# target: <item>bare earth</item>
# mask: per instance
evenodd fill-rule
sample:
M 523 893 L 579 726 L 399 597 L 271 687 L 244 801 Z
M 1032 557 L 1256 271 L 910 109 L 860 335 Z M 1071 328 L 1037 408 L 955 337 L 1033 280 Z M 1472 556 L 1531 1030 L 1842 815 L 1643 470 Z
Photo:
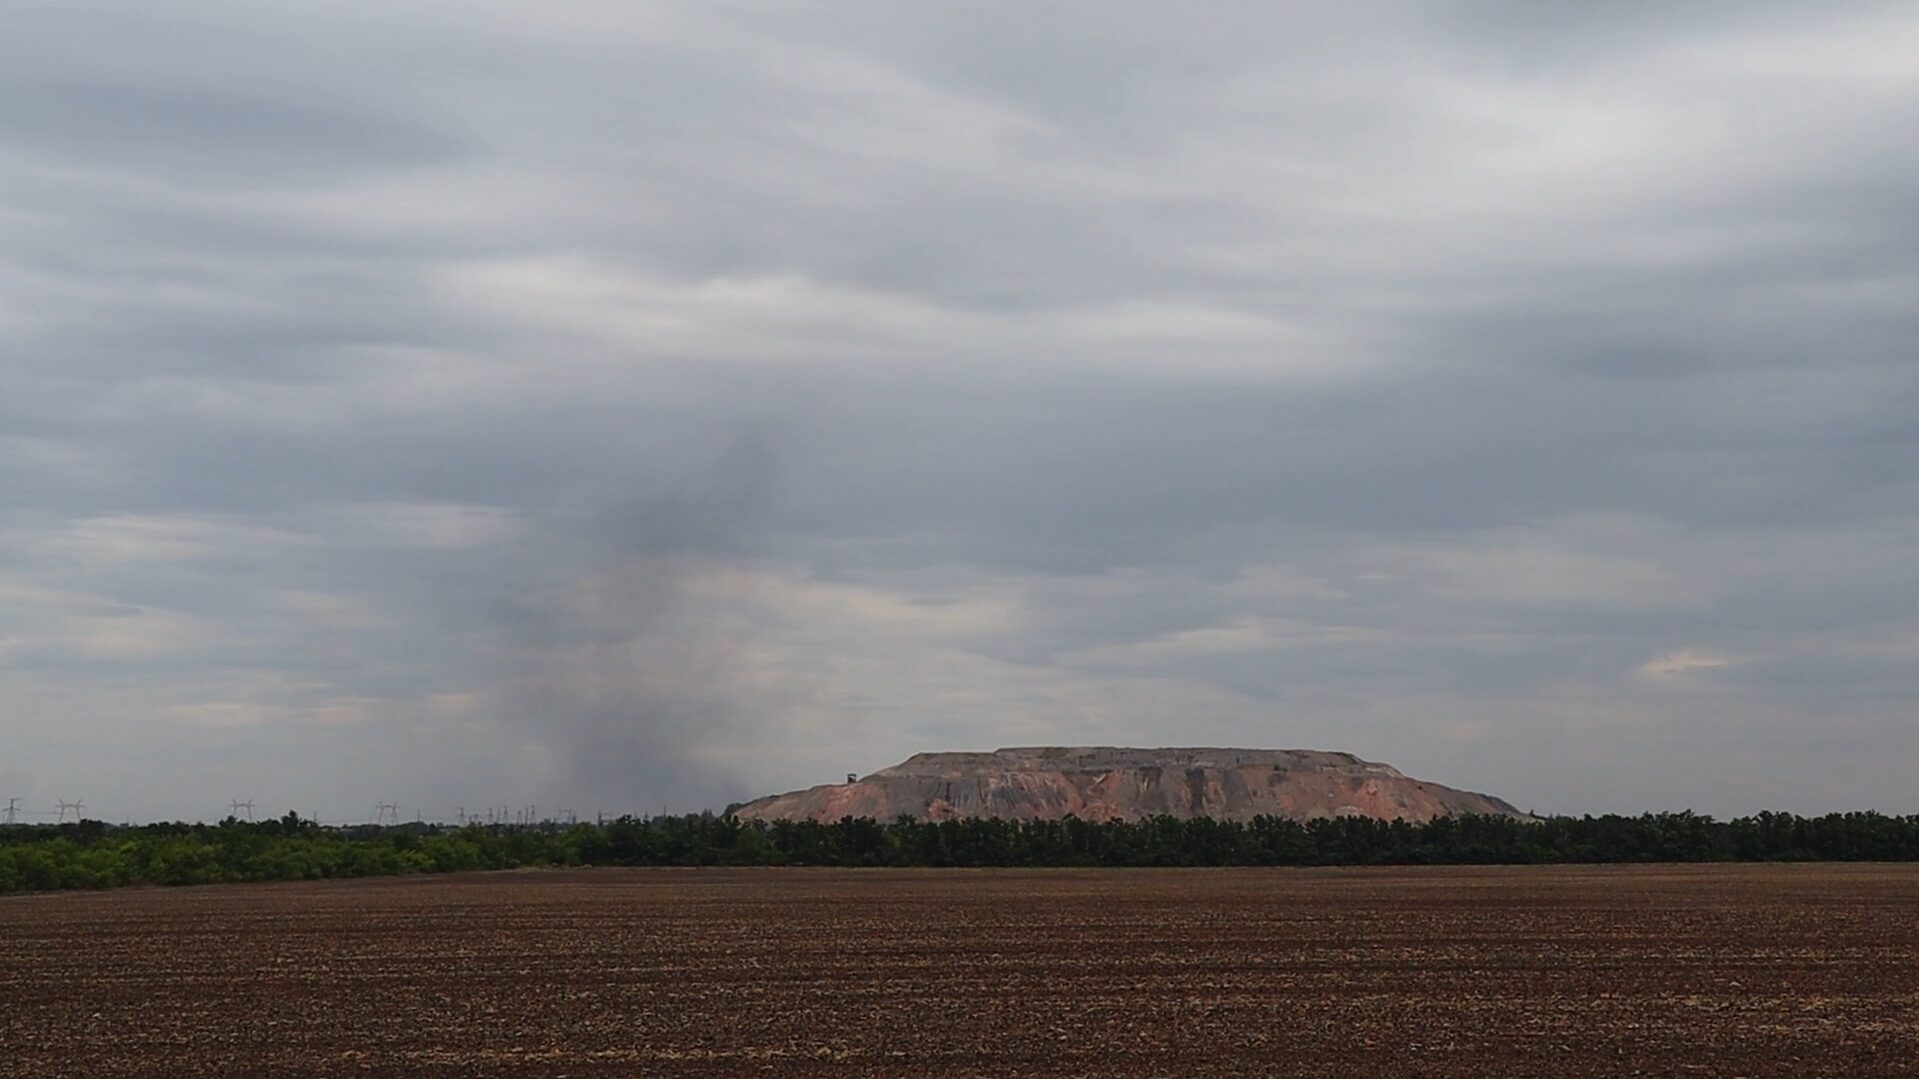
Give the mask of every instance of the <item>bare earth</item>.
M 735 808 L 744 819 L 836 821 L 848 816 L 890 820 L 902 814 L 933 821 L 964 817 L 1057 820 L 1069 815 L 1088 821 L 1141 820 L 1164 815 L 1251 821 L 1262 815 L 1304 820 L 1326 817 L 1357 816 L 1425 822 L 1442 815 L 1467 814 L 1525 816 L 1502 799 L 1408 777 L 1391 766 L 1340 752 L 1206 747 L 1009 747 L 989 752 L 927 752 L 859 778 L 761 798 Z
M 1919 1072 L 1919 865 L 1541 869 L 1074 871 L 595 870 L 21 897 L 0 900 L 0 1074 L 33 1076 L 422 1074 L 898 1076 L 1118 1075 L 1869 1075 Z

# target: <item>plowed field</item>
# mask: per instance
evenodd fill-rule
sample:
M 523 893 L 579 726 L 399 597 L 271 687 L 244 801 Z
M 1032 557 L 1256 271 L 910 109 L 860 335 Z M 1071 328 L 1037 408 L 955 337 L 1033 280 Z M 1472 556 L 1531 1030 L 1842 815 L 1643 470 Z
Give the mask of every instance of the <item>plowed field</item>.
M 1114 1075 L 1869 1075 L 1919 1073 L 1919 866 L 1735 866 L 1555 869 L 1069 871 L 593 870 L 17 897 L 0 900 L 0 1074 L 25 1076 L 422 1074 L 896 1076 Z

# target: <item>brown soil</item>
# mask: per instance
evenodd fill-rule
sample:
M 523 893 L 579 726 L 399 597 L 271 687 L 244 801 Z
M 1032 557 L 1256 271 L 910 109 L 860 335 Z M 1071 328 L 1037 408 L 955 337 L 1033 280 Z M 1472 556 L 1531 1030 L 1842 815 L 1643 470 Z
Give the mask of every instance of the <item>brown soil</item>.
M 0 901 L 0 1074 L 29 1076 L 423 1074 L 897 1076 L 1118 1075 L 1911 1075 L 1919 1063 L 1919 866 L 1690 868 L 1097 871 L 598 870 L 18 897 Z

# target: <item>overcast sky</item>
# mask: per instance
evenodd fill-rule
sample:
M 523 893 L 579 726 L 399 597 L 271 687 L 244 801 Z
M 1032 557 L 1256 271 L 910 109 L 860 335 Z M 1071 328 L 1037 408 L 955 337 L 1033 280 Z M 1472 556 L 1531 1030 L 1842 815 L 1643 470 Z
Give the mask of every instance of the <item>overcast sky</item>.
M 1919 809 L 1919 9 L 1907 4 L 635 3 L 23 2 L 0 34 L 0 795 L 38 812 L 75 797 L 107 819 L 223 816 L 232 797 L 344 819 L 536 803 L 545 811 L 692 810 L 880 768 L 914 752 L 1040 743 L 1340 748 L 1544 812 Z

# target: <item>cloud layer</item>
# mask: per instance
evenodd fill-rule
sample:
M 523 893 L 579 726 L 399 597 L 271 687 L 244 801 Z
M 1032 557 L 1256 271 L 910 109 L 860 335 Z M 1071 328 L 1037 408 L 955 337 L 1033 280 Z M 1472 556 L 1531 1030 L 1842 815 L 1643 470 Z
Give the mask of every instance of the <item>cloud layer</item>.
M 1544 811 L 1919 808 L 1919 360 L 1919 147 L 1919 20 L 1905 4 L 1546 8 L 1526 4 L 1222 6 L 1204 20 L 1157 4 L 975 5 L 943 12 L 885 4 L 332 5 L 325 12 L 184 0 L 168 4 L 27 4 L 0 40 L 0 745 L 0 797 L 77 798 L 111 818 L 218 814 L 231 796 L 348 819 L 390 799 L 431 816 L 502 802 L 585 812 L 699 807 L 878 767 L 918 750 L 1065 742 L 1339 747 Z

